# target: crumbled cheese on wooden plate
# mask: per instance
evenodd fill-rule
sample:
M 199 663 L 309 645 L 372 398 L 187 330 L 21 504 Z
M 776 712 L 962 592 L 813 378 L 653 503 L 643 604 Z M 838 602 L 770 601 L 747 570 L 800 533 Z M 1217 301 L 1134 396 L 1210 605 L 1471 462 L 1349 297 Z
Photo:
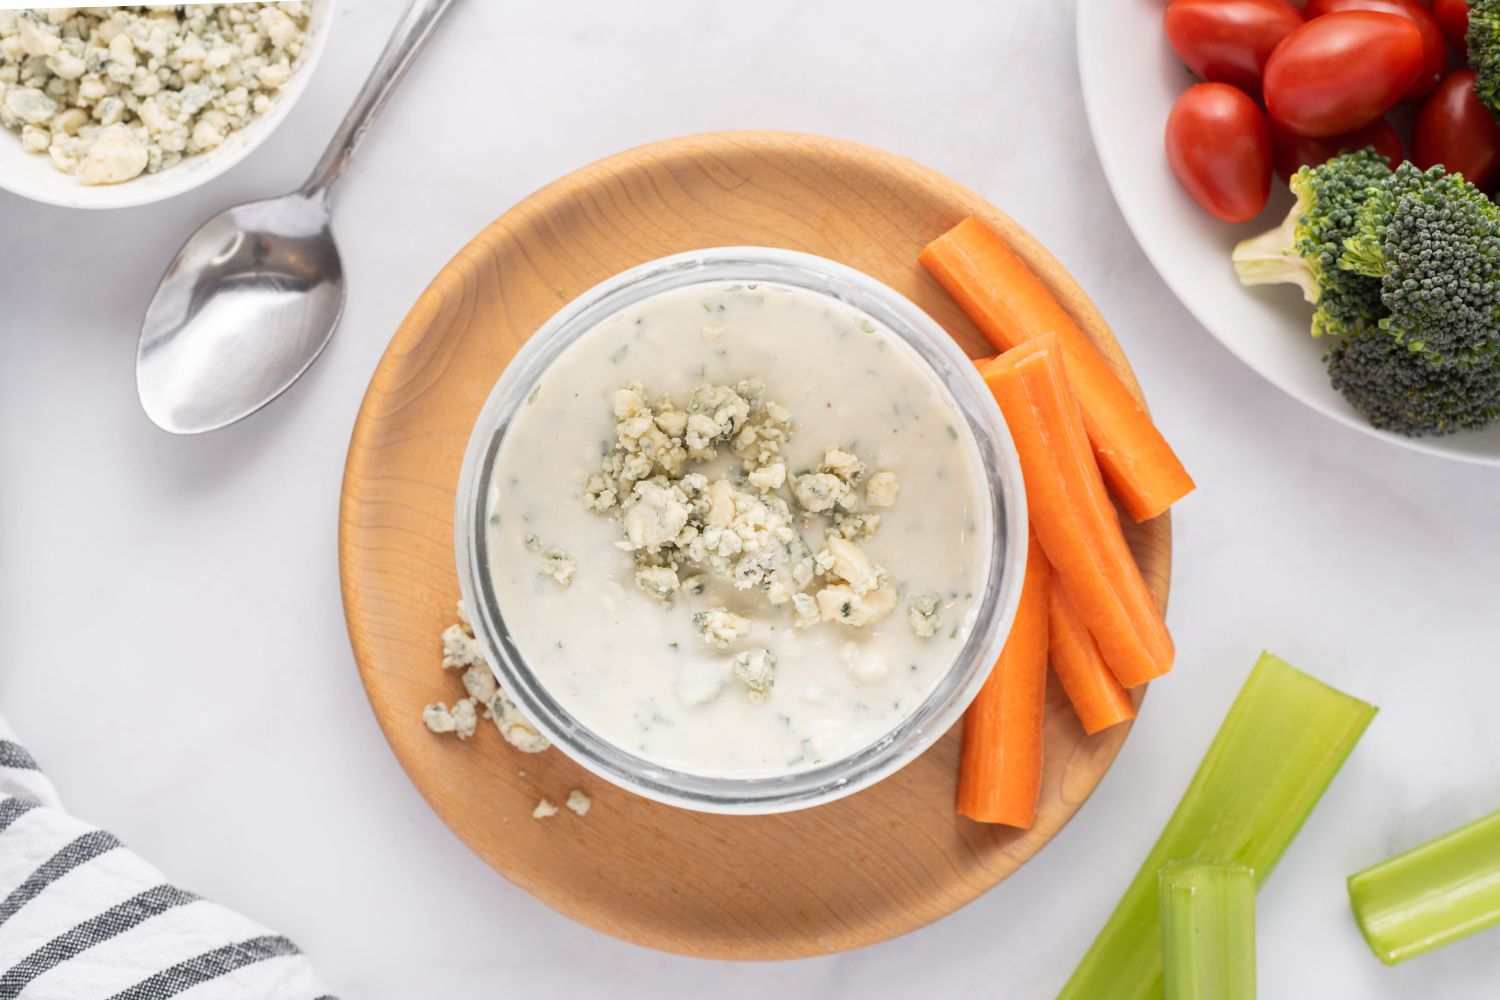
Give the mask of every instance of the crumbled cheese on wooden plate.
M 483 716 L 492 720 L 506 741 L 523 752 L 534 753 L 548 749 L 551 743 L 523 715 L 500 686 L 483 657 L 461 601 L 458 607 L 459 622 L 446 628 L 441 636 L 443 668 L 462 670 L 461 680 L 467 696 L 448 707 L 442 702 L 426 706 L 423 711 L 423 721 L 433 733 L 454 733 L 462 740 L 474 734 L 481 705 Z

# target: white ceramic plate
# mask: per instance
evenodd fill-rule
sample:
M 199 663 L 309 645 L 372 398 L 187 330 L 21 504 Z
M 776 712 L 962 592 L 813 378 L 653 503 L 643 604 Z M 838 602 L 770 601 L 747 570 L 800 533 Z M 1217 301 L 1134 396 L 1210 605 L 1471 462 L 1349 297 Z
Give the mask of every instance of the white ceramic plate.
M 1172 102 L 1193 80 L 1171 50 L 1162 31 L 1163 0 L 1077 0 L 1076 42 L 1083 94 L 1094 141 L 1111 189 L 1132 231 L 1161 277 L 1200 323 L 1228 349 L 1273 384 L 1323 414 L 1391 443 L 1445 457 L 1500 466 L 1500 428 L 1437 438 L 1414 439 L 1375 430 L 1329 384 L 1321 359 L 1325 347 L 1309 335 L 1311 309 L 1292 285 L 1246 289 L 1238 283 L 1228 256 L 1238 240 L 1275 226 L 1291 207 L 1292 199 L 1278 180 L 1270 205 L 1259 220 L 1239 226 L 1226 225 L 1209 217 L 1182 191 L 1168 170 L 1163 149 L 1163 130 Z
M 229 136 L 220 147 L 207 153 L 185 158 L 182 162 L 154 174 L 145 174 L 121 184 L 92 186 L 80 184 L 75 177 L 55 169 L 46 155 L 26 152 L 17 133 L 0 126 L 0 187 L 30 199 L 69 208 L 99 209 L 133 207 L 173 197 L 210 181 L 242 160 L 274 131 L 305 91 L 326 45 L 337 0 L 313 0 L 306 45 L 287 84 L 278 92 L 271 110 Z

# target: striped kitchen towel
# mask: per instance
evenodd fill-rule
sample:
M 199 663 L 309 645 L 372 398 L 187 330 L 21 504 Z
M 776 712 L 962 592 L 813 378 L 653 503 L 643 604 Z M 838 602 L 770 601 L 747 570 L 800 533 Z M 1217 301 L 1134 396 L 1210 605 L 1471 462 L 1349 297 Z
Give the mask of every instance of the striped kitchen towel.
M 333 1000 L 294 943 L 233 912 L 169 884 L 160 872 L 108 834 L 66 814 L 52 785 L 0 717 L 0 1000 Z

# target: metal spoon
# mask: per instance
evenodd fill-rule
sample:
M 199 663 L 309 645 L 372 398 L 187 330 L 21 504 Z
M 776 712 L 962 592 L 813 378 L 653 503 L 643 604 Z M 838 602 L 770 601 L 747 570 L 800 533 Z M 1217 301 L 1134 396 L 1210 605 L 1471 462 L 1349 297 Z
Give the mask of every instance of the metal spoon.
M 235 206 L 210 219 L 182 247 L 164 275 L 144 317 L 137 358 L 138 395 L 149 418 L 159 426 L 174 433 L 191 434 L 218 429 L 246 417 L 279 395 L 302 375 L 323 350 L 338 324 L 346 294 L 341 262 L 330 227 L 331 191 L 359 144 L 452 0 L 412 0 L 352 107 L 303 187 L 282 197 Z

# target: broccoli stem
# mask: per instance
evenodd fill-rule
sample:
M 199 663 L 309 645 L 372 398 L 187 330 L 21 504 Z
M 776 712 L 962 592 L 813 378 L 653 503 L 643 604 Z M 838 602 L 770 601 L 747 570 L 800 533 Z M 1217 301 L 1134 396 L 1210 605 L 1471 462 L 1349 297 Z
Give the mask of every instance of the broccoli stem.
M 1319 290 L 1316 278 L 1307 262 L 1295 249 L 1295 231 L 1300 218 L 1308 208 L 1301 198 L 1279 226 L 1267 232 L 1240 242 L 1232 252 L 1231 259 L 1241 283 L 1247 285 L 1292 283 L 1300 287 L 1307 302 L 1316 304 L 1319 300 Z

